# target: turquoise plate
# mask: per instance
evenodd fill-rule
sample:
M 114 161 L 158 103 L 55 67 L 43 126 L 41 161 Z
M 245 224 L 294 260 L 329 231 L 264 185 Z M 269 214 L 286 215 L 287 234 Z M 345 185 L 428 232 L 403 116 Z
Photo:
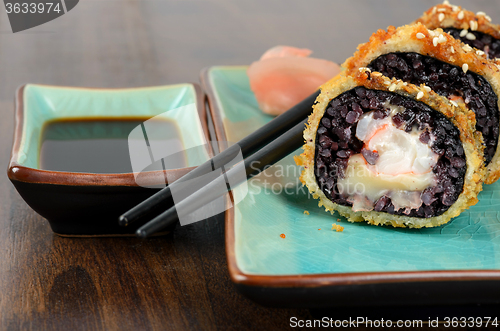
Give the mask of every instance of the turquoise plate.
M 248 194 L 226 214 L 226 245 L 229 268 L 232 279 L 243 293 L 263 304 L 282 306 L 319 306 L 372 304 L 457 303 L 500 302 L 500 182 L 485 186 L 479 197 L 480 202 L 447 224 L 437 228 L 405 229 L 348 222 L 341 215 L 327 213 L 299 182 L 300 168 L 295 165 L 292 154 L 261 174 L 247 182 Z M 274 118 L 261 112 L 251 91 L 245 66 L 221 66 L 207 69 L 202 75 L 202 83 L 208 95 L 218 137 L 222 140 L 236 141 Z M 343 233 L 332 230 L 332 223 L 344 226 Z

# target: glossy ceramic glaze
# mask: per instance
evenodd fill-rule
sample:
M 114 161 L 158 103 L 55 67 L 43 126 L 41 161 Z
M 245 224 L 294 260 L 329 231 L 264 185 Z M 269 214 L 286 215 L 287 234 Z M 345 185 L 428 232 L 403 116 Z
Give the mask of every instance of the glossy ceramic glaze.
M 467 302 L 490 302 L 498 299 L 499 290 L 484 291 L 485 281 L 495 282 L 497 290 L 500 284 L 500 183 L 486 186 L 479 196 L 479 203 L 442 227 L 421 229 L 399 229 L 383 226 L 374 226 L 363 223 L 350 223 L 337 214 L 327 213 L 299 182 L 300 171 L 290 155 L 262 174 L 248 182 L 248 196 L 227 213 L 226 244 L 229 268 L 232 279 L 245 294 L 262 304 L 283 306 L 327 306 L 343 304 L 398 303 L 459 302 L 452 293 L 461 289 L 465 293 L 471 293 Z M 272 119 L 260 111 L 249 85 L 245 67 L 211 67 L 202 74 L 204 86 L 207 90 L 214 118 L 222 119 L 218 135 L 238 138 Z M 332 223 L 344 226 L 343 232 L 332 231 Z M 367 290 L 361 303 L 355 296 Z M 342 303 L 334 301 L 335 297 L 343 299 Z M 426 286 L 416 285 L 426 281 Z
M 117 219 L 119 215 L 153 194 L 158 190 L 137 186 L 133 173 L 102 174 L 43 170 L 39 169 L 39 155 L 43 128 L 48 123 L 63 119 L 67 120 L 90 119 L 150 118 L 159 115 L 167 120 L 175 122 L 180 131 L 182 144 L 186 147 L 205 145 L 203 149 L 197 149 L 198 153 L 190 153 L 187 158 L 189 168 L 175 169 L 163 171 L 148 171 L 142 174 L 144 182 L 150 185 L 164 184 L 166 174 L 171 179 L 176 179 L 212 156 L 211 146 L 205 144 L 208 138 L 208 133 L 204 103 L 204 96 L 197 84 L 183 84 L 167 86 L 129 89 L 94 89 L 59 87 L 28 84 L 19 89 L 16 96 L 16 125 L 14 141 L 8 172 L 9 177 L 22 197 L 37 212 L 48 219 L 54 232 L 64 235 L 109 235 L 133 233 L 137 226 L 124 228 L 118 226 Z M 181 108 L 191 104 L 195 106 Z

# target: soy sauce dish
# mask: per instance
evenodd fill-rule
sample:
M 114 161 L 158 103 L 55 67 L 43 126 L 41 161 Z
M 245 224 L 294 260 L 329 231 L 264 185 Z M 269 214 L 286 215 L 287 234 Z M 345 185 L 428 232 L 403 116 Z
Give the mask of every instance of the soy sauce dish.
M 206 114 L 204 107 L 204 95 L 197 84 L 182 84 L 166 86 L 126 89 L 89 89 L 27 84 L 17 89 L 15 101 L 15 125 L 14 140 L 8 172 L 9 178 L 21 196 L 31 208 L 48 220 L 53 232 L 65 236 L 96 236 L 133 235 L 137 227 L 145 223 L 147 218 L 124 228 L 118 225 L 118 216 L 158 191 L 165 183 L 167 176 L 170 181 L 181 176 L 213 156 L 213 151 L 207 142 L 209 137 Z M 164 162 L 163 171 L 153 166 L 141 171 L 141 184 L 158 188 L 143 187 L 137 184 L 132 168 L 128 148 L 128 136 L 133 130 L 152 117 L 148 126 L 167 137 L 168 144 L 161 147 L 181 151 L 192 146 L 205 146 L 196 149 L 196 153 L 187 153 L 172 163 Z M 149 137 L 148 144 L 155 138 Z

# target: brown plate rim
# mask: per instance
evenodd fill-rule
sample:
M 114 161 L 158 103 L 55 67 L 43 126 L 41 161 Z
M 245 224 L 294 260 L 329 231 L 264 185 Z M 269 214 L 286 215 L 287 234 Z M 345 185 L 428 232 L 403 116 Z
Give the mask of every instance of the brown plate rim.
M 307 288 L 350 285 L 363 285 L 372 284 L 395 283 L 434 282 L 459 281 L 500 280 L 500 270 L 441 270 L 419 271 L 377 272 L 345 273 L 312 274 L 290 275 L 256 275 L 243 272 L 237 265 L 235 249 L 234 207 L 227 209 L 225 216 L 225 233 L 226 255 L 230 277 L 235 284 L 257 287 L 274 287 L 278 288 L 301 287 Z M 214 89 L 210 82 L 209 72 L 212 66 L 201 70 L 201 84 L 207 96 L 215 128 L 217 139 L 225 139 L 225 134 L 221 116 L 221 110 L 217 104 Z M 233 200 L 231 195 L 231 201 L 226 202 L 232 207 Z
M 25 111 L 23 101 L 24 90 L 27 84 L 23 84 L 17 89 L 14 100 L 15 125 L 13 142 L 9 164 L 7 172 L 9 179 L 24 182 L 39 184 L 48 184 L 70 186 L 138 186 L 133 173 L 104 174 L 86 173 L 67 172 L 44 170 L 21 166 L 17 161 L 21 141 L 23 132 L 23 120 L 25 115 Z M 176 180 L 195 168 L 189 167 L 187 168 L 173 169 L 169 170 L 144 172 L 142 180 L 148 185 L 156 185 L 165 183 L 167 178 Z M 207 113 L 205 110 L 205 94 L 199 84 L 195 83 L 185 83 L 192 85 L 195 91 L 197 111 L 207 143 L 210 139 L 208 127 Z M 99 88 L 77 87 L 58 86 L 35 84 L 38 86 L 50 86 L 60 88 L 71 88 L 83 90 L 89 89 L 100 90 L 129 90 L 135 88 Z M 214 154 L 211 144 L 205 144 L 209 157 L 212 158 Z

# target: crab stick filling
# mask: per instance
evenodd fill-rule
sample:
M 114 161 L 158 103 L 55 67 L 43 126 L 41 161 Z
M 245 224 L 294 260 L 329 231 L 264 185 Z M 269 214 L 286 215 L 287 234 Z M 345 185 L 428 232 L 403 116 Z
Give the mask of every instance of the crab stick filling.
M 417 209 L 422 205 L 421 194 L 425 188 L 435 185 L 435 176 L 432 170 L 437 161 L 439 156 L 432 151 L 430 147 L 433 137 L 427 144 L 420 141 L 419 137 L 423 130 L 418 130 L 414 127 L 409 133 L 402 128 L 397 128 L 392 120 L 392 115 L 405 110 L 400 107 L 390 107 L 391 111 L 390 115 L 382 119 L 374 119 L 373 112 L 364 113 L 357 124 L 356 137 L 365 144 L 361 154 L 352 155 L 349 159 L 347 168 L 344 177 L 338 179 L 338 190 L 353 206 L 353 211 L 372 211 L 378 199 L 384 196 L 391 198 L 395 210 L 404 209 L 407 214 L 413 209 Z

